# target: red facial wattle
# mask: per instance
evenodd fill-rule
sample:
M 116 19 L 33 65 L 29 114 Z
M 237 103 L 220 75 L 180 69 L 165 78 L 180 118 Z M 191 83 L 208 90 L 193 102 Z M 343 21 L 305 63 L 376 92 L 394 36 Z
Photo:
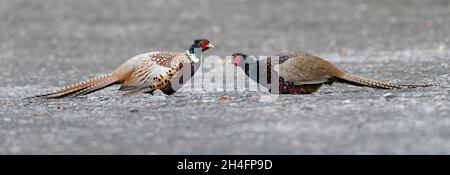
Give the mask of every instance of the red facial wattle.
M 209 42 L 210 41 L 204 40 L 202 40 L 198 45 L 199 48 L 204 49 L 208 46 Z
M 232 64 L 236 65 L 236 67 L 239 63 L 239 56 L 233 55 L 232 58 Z

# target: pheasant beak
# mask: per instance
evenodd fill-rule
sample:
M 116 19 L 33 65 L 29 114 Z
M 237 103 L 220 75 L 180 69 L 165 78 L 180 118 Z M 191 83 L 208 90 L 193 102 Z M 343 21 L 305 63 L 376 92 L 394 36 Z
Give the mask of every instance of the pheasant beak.
M 210 48 L 215 48 L 214 45 L 213 45 L 210 43 L 205 47 Z

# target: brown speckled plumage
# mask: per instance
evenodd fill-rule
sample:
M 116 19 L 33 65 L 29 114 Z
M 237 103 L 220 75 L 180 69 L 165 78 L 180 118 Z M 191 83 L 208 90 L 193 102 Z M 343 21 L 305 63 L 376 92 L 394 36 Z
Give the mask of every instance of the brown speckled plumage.
M 191 60 L 190 53 L 196 48 L 201 49 L 202 52 L 213 46 L 205 39 L 194 40 L 194 42 L 186 52 L 173 52 L 159 51 L 146 53 L 135 56 L 131 58 L 121 65 L 111 73 L 64 87 L 43 95 L 36 96 L 30 98 L 53 98 L 72 97 L 85 95 L 115 84 L 122 84 L 119 90 L 123 91 L 127 94 L 135 94 L 139 92 L 151 93 L 155 90 L 161 89 L 165 94 L 171 94 L 175 92 L 171 85 L 172 78 L 176 76 L 184 64 L 191 65 L 196 64 Z
M 308 94 L 316 91 L 324 84 L 332 84 L 333 82 L 337 82 L 349 84 L 357 86 L 364 86 L 382 89 L 405 88 L 412 88 L 433 86 L 433 84 L 396 84 L 383 81 L 366 78 L 365 77 L 349 73 L 339 69 L 329 62 L 322 58 L 305 52 L 284 52 L 271 58 L 255 61 L 249 61 L 261 64 L 259 62 L 268 63 L 267 68 L 263 67 L 260 71 L 268 71 L 268 79 L 275 74 L 279 79 L 278 86 L 279 93 L 286 94 Z M 239 59 L 238 56 L 244 59 L 248 59 L 245 54 L 237 53 L 233 55 L 233 59 L 236 59 L 233 64 L 238 65 Z M 240 63 L 239 65 L 246 71 L 244 64 Z M 269 85 L 265 85 L 272 93 L 273 91 Z M 252 78 L 259 82 L 260 78 L 250 77 Z M 274 64 L 273 60 L 278 60 Z M 245 73 L 249 76 L 248 72 Z

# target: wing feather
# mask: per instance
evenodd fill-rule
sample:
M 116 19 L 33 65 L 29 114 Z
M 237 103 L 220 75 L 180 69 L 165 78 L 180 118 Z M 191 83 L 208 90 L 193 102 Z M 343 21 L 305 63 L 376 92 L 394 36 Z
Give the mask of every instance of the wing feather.
M 153 61 L 149 59 L 143 59 L 136 68 L 132 74 L 129 78 L 129 79 L 125 80 L 122 86 L 119 90 L 125 91 L 129 91 L 133 90 L 140 89 L 149 85 L 154 81 L 153 78 L 158 76 L 168 71 L 170 68 L 162 66 Z
M 151 92 L 157 89 L 165 88 L 165 86 L 169 85 L 172 78 L 178 70 L 181 63 L 190 63 L 190 59 L 186 55 L 185 53 L 179 52 L 163 52 L 159 51 L 157 52 L 152 52 L 148 53 L 146 57 L 142 59 L 136 64 L 134 69 L 130 76 L 123 82 L 123 84 L 119 90 L 123 91 L 127 91 L 126 94 L 129 95 L 135 94 L 139 92 Z
M 287 81 L 292 82 L 297 85 L 308 84 L 318 84 L 325 83 L 329 81 L 329 79 L 333 77 L 330 71 L 330 65 L 334 67 L 333 65 L 319 57 L 303 52 L 299 52 L 295 54 L 288 54 L 290 58 L 286 59 L 284 56 L 284 61 L 279 66 L 279 72 L 280 76 L 284 78 Z

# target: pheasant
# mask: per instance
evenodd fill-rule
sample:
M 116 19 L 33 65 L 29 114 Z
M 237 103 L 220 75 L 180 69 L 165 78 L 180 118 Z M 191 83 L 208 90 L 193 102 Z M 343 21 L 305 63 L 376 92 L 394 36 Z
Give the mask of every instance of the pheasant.
M 378 80 L 371 79 L 361 76 L 349 73 L 339 69 L 329 62 L 317 56 L 304 52 L 284 52 L 274 56 L 274 59 L 268 58 L 260 60 L 256 60 L 255 57 L 250 57 L 242 53 L 234 53 L 232 56 L 232 64 L 243 69 L 247 76 L 261 85 L 269 89 L 270 92 L 274 93 L 272 89 L 271 81 L 274 77 L 278 77 L 278 93 L 283 94 L 309 94 L 315 92 L 324 84 L 330 85 L 334 82 L 344 83 L 357 86 L 364 86 L 382 89 L 407 88 L 426 87 L 434 85 L 429 84 L 396 84 Z M 256 73 L 252 73 L 251 70 L 256 70 Z M 277 63 L 272 63 L 272 61 L 277 60 Z
M 191 76 L 182 78 L 181 72 L 185 70 L 189 71 L 189 69 L 183 68 L 190 65 L 190 75 L 192 76 L 198 68 L 202 52 L 215 47 L 206 39 L 197 39 L 186 52 L 175 52 L 157 51 L 140 54 L 131 58 L 110 73 L 64 87 L 43 95 L 39 95 L 31 98 L 51 98 L 74 97 L 89 94 L 115 84 L 119 84 L 123 85 L 118 89 L 126 92 L 125 94 L 130 95 L 135 94 L 140 92 L 153 94 L 154 91 L 159 89 L 164 93 L 168 95 L 175 93 L 177 89 L 172 86 L 172 81 L 176 78 L 180 78 L 179 81 L 182 84 L 184 80 L 188 80 Z

